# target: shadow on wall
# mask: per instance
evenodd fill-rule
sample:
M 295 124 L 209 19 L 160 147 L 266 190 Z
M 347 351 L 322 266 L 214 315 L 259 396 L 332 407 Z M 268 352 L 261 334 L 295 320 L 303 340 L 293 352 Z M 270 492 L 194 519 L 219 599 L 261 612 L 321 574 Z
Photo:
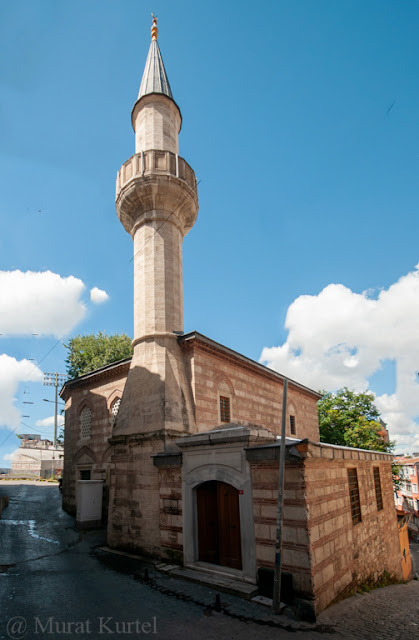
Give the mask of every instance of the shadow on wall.
M 164 355 L 164 381 L 158 374 L 152 373 L 146 368 L 141 366 L 135 366 L 130 369 L 113 431 L 113 436 L 137 434 L 158 431 L 164 429 L 174 429 L 180 433 L 184 432 L 189 433 L 194 420 L 194 414 L 191 399 L 191 392 L 185 376 L 184 363 L 166 351 Z
M 163 367 L 165 379 L 144 367 L 136 365 L 129 369 L 128 374 L 119 372 L 112 378 L 112 370 L 107 371 L 107 376 L 102 378 L 103 371 L 69 388 L 67 399 L 72 399 L 66 414 L 65 441 L 65 455 L 63 479 L 63 508 L 73 516 L 76 511 L 76 489 L 78 480 L 103 480 L 103 522 L 106 523 L 109 505 L 110 478 L 116 463 L 112 460 L 119 437 L 123 443 L 125 436 L 155 432 L 165 429 L 177 437 L 190 431 L 191 419 L 191 394 L 187 384 L 183 362 L 172 354 L 163 354 L 164 361 L 159 360 L 159 366 Z M 123 389 L 117 415 L 113 415 L 112 407 L 120 389 Z M 115 439 L 111 446 L 108 442 L 111 437 Z M 162 435 L 162 447 L 165 440 Z

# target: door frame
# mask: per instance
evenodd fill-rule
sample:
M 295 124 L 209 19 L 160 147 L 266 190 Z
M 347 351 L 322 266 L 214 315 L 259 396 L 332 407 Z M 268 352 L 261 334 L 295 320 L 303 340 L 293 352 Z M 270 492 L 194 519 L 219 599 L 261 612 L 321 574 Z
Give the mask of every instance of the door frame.
M 223 567 L 242 569 L 243 563 L 241 545 L 241 528 L 239 506 L 240 495 L 237 489 L 230 484 L 218 481 L 210 481 L 198 485 L 195 490 L 197 503 L 198 517 L 198 552 L 200 561 L 219 565 Z M 208 536 L 209 526 L 212 517 L 215 521 L 214 536 Z M 229 501 L 227 507 L 225 501 L 226 491 L 233 496 L 233 502 Z M 208 521 L 208 506 L 212 512 Z M 232 535 L 231 528 L 238 529 Z M 217 556 L 212 559 L 207 558 L 212 555 Z M 200 523 L 201 514 L 204 521 Z M 210 495 L 212 500 L 207 500 Z M 207 556 L 206 561 L 202 556 Z
M 256 557 L 252 489 L 250 468 L 242 452 L 243 458 L 240 471 L 235 468 L 216 463 L 204 464 L 194 468 L 182 477 L 183 507 L 183 528 L 184 566 L 239 578 L 256 585 Z M 239 501 L 242 565 L 241 570 L 199 561 L 198 548 L 198 526 L 196 488 L 202 483 L 213 480 L 223 482 L 232 486 L 240 492 Z

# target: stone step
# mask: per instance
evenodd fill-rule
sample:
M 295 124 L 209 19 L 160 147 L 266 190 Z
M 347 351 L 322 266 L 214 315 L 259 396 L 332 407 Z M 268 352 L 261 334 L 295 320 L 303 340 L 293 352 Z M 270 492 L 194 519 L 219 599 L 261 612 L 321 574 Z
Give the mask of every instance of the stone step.
M 197 570 L 185 568 L 178 568 L 170 571 L 170 576 L 201 584 L 222 592 L 241 597 L 246 599 L 250 599 L 256 595 L 258 591 L 257 586 L 228 577 Z

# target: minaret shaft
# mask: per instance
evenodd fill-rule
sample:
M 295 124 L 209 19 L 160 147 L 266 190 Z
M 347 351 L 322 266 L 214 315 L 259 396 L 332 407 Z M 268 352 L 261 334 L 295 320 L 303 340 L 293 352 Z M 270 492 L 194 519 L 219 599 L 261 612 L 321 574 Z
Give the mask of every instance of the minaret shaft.
M 182 244 L 183 236 L 178 226 L 169 222 L 161 224 L 168 216 L 167 212 L 156 212 L 156 219 L 139 227 L 134 234 L 134 343 L 146 336 L 183 331 L 183 288 L 182 265 Z
M 149 149 L 166 150 L 176 154 L 179 152 L 178 141 L 178 136 L 181 125 L 181 118 L 179 110 L 175 103 L 162 95 L 156 94 L 153 94 L 142 97 L 140 106 L 135 105 L 132 116 L 135 133 L 135 152 L 140 153 Z
M 132 112 L 132 122 L 135 133 L 135 153 L 122 167 L 117 177 L 116 198 L 117 214 L 124 227 L 132 236 L 134 247 L 134 352 L 114 431 L 115 438 L 148 433 L 171 434 L 193 430 L 194 418 L 193 401 L 183 354 L 177 341 L 177 333 L 183 331 L 183 296 L 182 245 L 183 239 L 195 222 L 198 210 L 197 184 L 193 170 L 178 154 L 178 136 L 181 125 L 181 114 L 173 98 L 157 41 L 156 19 L 153 19 L 152 39 L 138 98 Z

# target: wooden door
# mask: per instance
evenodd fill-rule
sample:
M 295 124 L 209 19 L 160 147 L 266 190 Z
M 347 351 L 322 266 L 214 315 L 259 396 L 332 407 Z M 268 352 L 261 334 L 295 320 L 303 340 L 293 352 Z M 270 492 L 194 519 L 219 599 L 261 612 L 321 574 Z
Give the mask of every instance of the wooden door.
M 219 564 L 218 518 L 217 495 L 217 481 L 210 481 L 199 486 L 196 491 L 197 499 L 198 533 L 198 538 L 199 560 L 215 564 Z
M 238 569 L 242 569 L 239 499 L 238 491 L 230 485 L 222 482 L 210 481 L 199 486 L 196 491 L 197 499 L 198 531 L 198 538 L 199 560 L 214 564 L 218 564 Z
M 239 498 L 237 489 L 226 483 L 219 482 L 217 488 L 219 527 L 219 549 L 220 565 L 226 566 L 238 569 L 242 569 L 241 542 L 239 504 Z

